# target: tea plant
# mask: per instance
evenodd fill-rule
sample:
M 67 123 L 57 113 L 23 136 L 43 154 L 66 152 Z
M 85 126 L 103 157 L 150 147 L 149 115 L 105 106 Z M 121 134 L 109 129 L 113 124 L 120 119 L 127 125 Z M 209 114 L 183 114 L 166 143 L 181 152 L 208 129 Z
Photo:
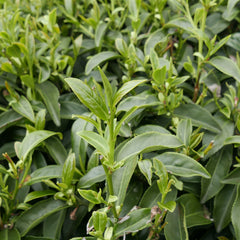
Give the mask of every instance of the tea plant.
M 0 162 L 0 239 L 109 239 L 240 239 L 240 228 L 238 219 L 239 205 L 239 146 L 240 142 L 239 97 L 240 66 L 239 53 L 239 1 L 230 0 L 226 1 L 205 0 L 199 1 L 177 0 L 152 1 L 130 0 L 32 1 L 0 1 L 0 91 Z

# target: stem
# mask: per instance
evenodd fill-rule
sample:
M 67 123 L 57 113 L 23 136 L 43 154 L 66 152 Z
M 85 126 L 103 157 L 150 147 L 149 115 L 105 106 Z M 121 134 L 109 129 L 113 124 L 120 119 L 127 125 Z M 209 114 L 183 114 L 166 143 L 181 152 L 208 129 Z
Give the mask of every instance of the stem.
M 194 90 L 194 94 L 193 101 L 196 102 L 198 96 L 199 90 L 199 82 L 201 74 L 201 70 L 202 60 L 199 56 L 198 58 L 198 62 L 196 78 L 196 82 Z M 208 10 L 208 9 L 205 5 L 205 12 L 204 10 L 203 15 L 200 28 L 203 33 L 204 33 L 205 29 L 206 21 Z M 202 55 L 203 45 L 203 40 L 200 36 L 198 48 L 198 52 Z

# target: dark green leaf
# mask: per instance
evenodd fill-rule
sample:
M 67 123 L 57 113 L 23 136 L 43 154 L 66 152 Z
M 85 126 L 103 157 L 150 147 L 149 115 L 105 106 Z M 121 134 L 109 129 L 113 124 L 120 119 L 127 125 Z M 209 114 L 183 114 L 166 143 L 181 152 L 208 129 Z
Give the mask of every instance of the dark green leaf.
M 240 182 L 240 168 L 237 168 L 235 169 L 227 175 L 225 179 L 223 180 L 222 181 L 223 184 L 239 184 Z
M 13 228 L 15 229 L 6 229 L 0 230 L 0 239 L 3 240 L 21 240 L 21 237 L 18 231 L 16 230 L 18 229 Z
M 131 80 L 131 81 L 124 83 L 122 87 L 118 90 L 114 97 L 113 104 L 115 107 L 121 99 L 128 93 L 139 85 L 144 83 L 148 80 Z
M 38 92 L 41 96 L 43 100 L 52 119 L 57 126 L 60 126 L 61 122 L 60 121 L 60 106 L 58 101 L 59 97 L 59 93 L 58 89 L 54 84 L 49 81 L 46 81 L 42 83 L 37 85 L 36 88 Z
M 187 230 L 186 223 L 185 208 L 180 205 L 182 204 L 177 204 L 177 205 L 174 212 L 172 213 L 168 212 L 166 219 L 167 224 L 164 229 L 164 233 L 167 240 L 171 240 L 175 239 L 182 240 L 187 240 L 189 239 Z
M 165 33 L 163 29 L 160 29 L 156 31 L 151 34 L 148 38 L 144 46 L 144 51 L 145 55 L 149 55 L 151 50 L 152 48 L 153 50 L 158 43 L 163 43 L 167 41 L 167 35 Z
M 102 155 L 106 157 L 108 155 L 109 151 L 109 147 L 108 143 L 106 139 L 100 135 L 94 132 L 88 131 L 80 131 L 82 132 L 78 132 L 78 135 L 88 142 L 90 144 L 95 147 L 97 151 L 101 153 Z
M 233 205 L 231 214 L 231 218 L 235 233 L 235 237 L 236 239 L 240 239 L 240 223 L 239 219 L 240 205 L 240 185 L 238 185 L 237 189 L 237 193 L 236 198 Z
M 222 56 L 218 56 L 209 60 L 208 63 L 209 63 L 215 67 L 220 71 L 227 75 L 231 76 L 232 77 L 236 80 L 240 82 L 240 72 L 239 68 L 236 63 L 232 60 L 226 57 Z
M 135 169 L 137 165 L 138 158 L 135 156 L 134 156 L 129 159 L 129 160 L 124 166 L 116 170 L 113 174 L 112 178 L 114 189 L 114 195 L 118 197 L 117 204 L 118 205 L 120 206 L 123 202 L 124 201 L 128 186 Z
M 156 132 L 149 132 L 137 136 L 132 139 L 125 144 L 118 153 L 116 157 L 117 162 L 118 161 L 122 161 L 128 159 L 132 156 L 135 156 L 143 152 L 147 152 L 168 148 L 176 148 L 181 146 L 182 144 L 176 136 L 169 134 L 164 134 Z
M 41 222 L 47 217 L 52 214 L 65 208 L 68 207 L 64 202 L 58 200 L 48 199 L 47 200 L 41 201 L 34 205 L 28 210 L 24 212 L 16 219 L 15 227 L 20 231 L 21 236 L 25 236 L 30 230 Z
M 230 147 L 226 147 L 211 157 L 206 166 L 206 170 L 213 176 L 209 179 L 202 179 L 201 186 L 201 202 L 204 203 L 214 196 L 220 191 L 223 186 L 222 180 L 224 179 L 228 172 L 231 166 L 232 162 L 232 148 Z
M 236 197 L 236 187 L 232 185 L 226 185 L 217 195 L 214 200 L 214 204 L 213 217 L 217 233 L 218 232 L 219 233 L 223 229 L 230 223 L 231 219 L 231 211 L 234 201 Z
M 48 166 L 41 168 L 38 169 L 33 172 L 30 176 L 31 178 L 27 181 L 24 183 L 27 185 L 31 185 L 35 183 L 40 182 L 43 180 L 45 180 L 55 178 L 61 178 L 62 174 L 63 166 L 55 165 L 48 165 Z
M 183 154 L 172 152 L 166 152 L 164 153 L 153 157 L 161 161 L 165 166 L 167 170 L 176 175 L 185 177 L 200 176 L 204 177 L 205 178 L 210 178 L 210 175 L 204 167 L 199 163 L 195 160 Z
M 196 104 L 188 103 L 189 104 L 184 104 L 174 110 L 174 114 L 179 117 L 184 118 L 190 119 L 192 120 L 192 124 L 197 126 L 201 126 L 201 127 L 214 132 L 219 133 L 221 128 L 218 123 L 208 111 L 200 106 Z
M 31 151 L 42 142 L 48 138 L 54 135 L 58 134 L 58 133 L 45 130 L 38 130 L 40 131 L 36 131 L 32 132 L 25 136 L 20 146 L 18 154 L 19 158 L 23 160 L 24 161 L 30 152 Z
M 28 119 L 32 122 L 34 123 L 35 121 L 35 116 L 31 105 L 27 99 L 23 96 L 21 96 L 20 99 L 15 102 L 12 102 L 11 105 L 16 112 L 17 112 Z
M 94 184 L 105 180 L 106 176 L 105 172 L 102 166 L 99 166 L 92 168 L 90 171 L 81 178 L 80 179 L 78 184 L 78 188 L 88 188 L 92 186 Z
M 22 117 L 22 116 L 17 113 L 16 112 L 12 110 L 9 110 L 0 114 L 0 132 L 1 132 L 6 128 L 14 124 L 23 118 Z
M 103 62 L 109 60 L 119 57 L 119 56 L 121 56 L 116 53 L 111 51 L 104 51 L 102 52 L 97 54 L 91 57 L 91 59 L 87 62 L 85 70 L 85 74 L 87 75 L 96 67 Z
M 41 191 L 34 191 L 29 193 L 26 197 L 24 201 L 24 203 L 26 203 L 33 200 L 44 197 L 53 195 L 57 192 L 50 190 L 45 190 Z
M 128 215 L 127 214 L 128 218 L 126 220 L 116 224 L 116 226 L 115 233 L 113 238 L 116 239 L 121 236 L 122 236 L 126 233 L 129 233 L 141 230 L 149 226 L 149 223 L 151 210 L 147 208 L 145 208 L 141 209 L 135 210 Z
M 67 152 L 61 141 L 57 138 L 56 137 L 52 137 L 45 140 L 45 145 L 49 153 L 56 163 L 60 165 L 63 165 L 67 157 Z
M 210 216 L 206 216 L 206 214 L 202 205 L 200 204 L 199 199 L 198 199 L 192 194 L 183 194 L 178 200 L 185 210 L 186 224 L 186 225 L 188 228 L 196 226 L 207 225 L 205 224 L 210 224 L 213 222 L 210 220 Z

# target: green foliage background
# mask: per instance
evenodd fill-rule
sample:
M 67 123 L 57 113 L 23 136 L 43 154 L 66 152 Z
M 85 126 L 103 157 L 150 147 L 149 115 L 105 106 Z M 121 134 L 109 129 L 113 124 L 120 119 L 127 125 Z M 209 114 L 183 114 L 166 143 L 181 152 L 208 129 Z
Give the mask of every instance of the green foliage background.
M 163 239 L 170 240 L 187 239 L 212 240 L 240 239 L 240 187 L 239 133 L 240 129 L 240 44 L 240 2 L 236 0 L 203 0 L 199 1 L 177 0 L 41 0 L 0 0 L 0 202 L 0 239 L 46 240 L 87 239 L 105 240 L 126 239 Z

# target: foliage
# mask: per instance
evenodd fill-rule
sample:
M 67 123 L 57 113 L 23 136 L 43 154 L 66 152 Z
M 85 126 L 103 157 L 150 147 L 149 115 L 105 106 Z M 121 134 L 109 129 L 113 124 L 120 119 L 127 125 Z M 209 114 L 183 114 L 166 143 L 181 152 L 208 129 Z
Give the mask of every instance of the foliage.
M 240 168 L 239 152 L 240 140 L 240 68 L 239 47 L 240 2 L 233 0 L 224 1 L 208 0 L 195 1 L 181 0 L 114 0 L 108 1 L 96 0 L 0 1 L 0 123 L 0 239 L 46 240 L 69 239 L 75 240 L 82 239 L 110 240 L 121 239 L 240 239 L 240 225 L 238 221 Z

